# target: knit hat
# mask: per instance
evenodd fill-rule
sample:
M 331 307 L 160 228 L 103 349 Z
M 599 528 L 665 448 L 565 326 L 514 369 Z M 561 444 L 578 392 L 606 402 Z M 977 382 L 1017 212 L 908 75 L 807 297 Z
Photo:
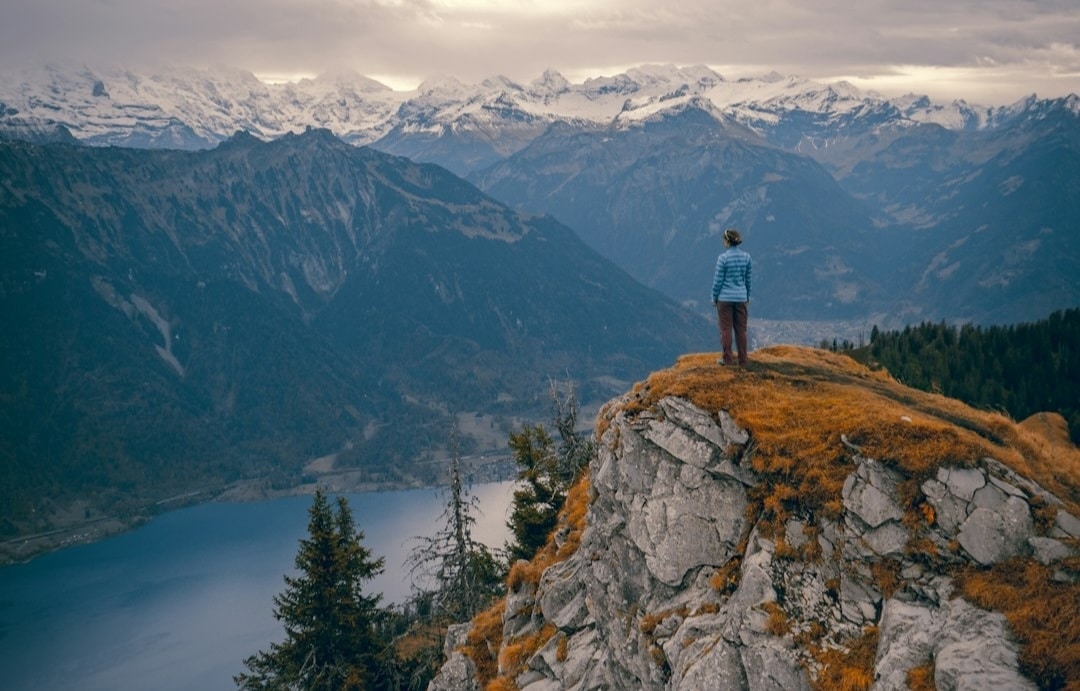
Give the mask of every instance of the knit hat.
M 724 241 L 733 246 L 741 244 L 742 240 L 739 232 L 735 228 L 730 228 L 725 230 L 723 236 Z

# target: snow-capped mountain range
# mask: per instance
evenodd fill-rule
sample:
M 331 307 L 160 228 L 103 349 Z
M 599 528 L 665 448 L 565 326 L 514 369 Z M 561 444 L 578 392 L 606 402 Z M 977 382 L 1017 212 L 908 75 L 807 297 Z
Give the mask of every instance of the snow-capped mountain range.
M 553 216 L 574 229 L 585 242 L 642 282 L 688 306 L 700 304 L 700 258 L 713 252 L 719 230 L 731 224 L 757 236 L 757 266 L 785 279 L 762 282 L 761 303 L 776 318 L 853 319 L 870 311 L 887 311 L 895 327 L 919 317 L 1004 324 L 1078 303 L 1075 182 L 1080 176 L 1080 97 L 1025 99 L 1004 107 L 939 102 L 920 96 L 889 98 L 842 83 L 827 84 L 776 74 L 730 81 L 709 68 L 649 65 L 577 84 L 550 70 L 526 85 L 499 76 L 470 85 L 449 77 L 431 78 L 411 92 L 396 91 L 351 71 L 275 86 L 237 69 L 161 69 L 149 72 L 50 67 L 0 79 L 0 138 L 68 141 L 146 149 L 212 149 L 228 139 L 231 147 L 253 138 L 274 141 L 308 130 L 422 163 L 437 163 L 514 209 Z M 1012 246 L 1017 237 L 1030 239 L 1021 253 Z
M 211 148 L 241 129 L 266 140 L 314 127 L 326 128 L 353 144 L 387 144 L 384 148 L 408 155 L 407 139 L 427 140 L 468 131 L 502 157 L 514 152 L 557 120 L 603 126 L 633 125 L 665 111 L 694 104 L 747 127 L 786 149 L 821 146 L 845 124 L 854 121 L 897 127 L 933 122 L 951 130 L 983 129 L 1026 109 L 1035 97 L 1007 106 L 977 106 L 960 100 L 942 104 L 916 94 L 892 99 L 840 82 L 829 84 L 773 73 L 758 78 L 731 80 L 704 66 L 646 65 L 612 77 L 597 77 L 575 85 L 551 69 L 526 85 L 498 76 L 470 85 L 449 77 L 430 78 L 413 91 L 397 91 L 352 71 L 340 71 L 285 84 L 266 84 L 249 72 L 231 68 L 165 68 L 141 72 L 126 69 L 52 66 L 0 75 L 0 133 L 41 138 L 70 135 L 87 144 L 186 149 Z M 784 125 L 800 122 L 797 134 Z

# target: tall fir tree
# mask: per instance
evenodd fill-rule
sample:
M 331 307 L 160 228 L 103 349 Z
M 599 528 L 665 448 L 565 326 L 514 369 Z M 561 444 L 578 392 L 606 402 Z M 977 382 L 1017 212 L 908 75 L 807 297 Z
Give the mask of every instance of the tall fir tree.
M 473 537 L 472 531 L 476 521 L 472 511 L 477 510 L 475 497 L 471 497 L 462 474 L 455 424 L 451 432 L 451 462 L 440 529 L 434 535 L 419 537 L 406 562 L 412 573 L 416 590 L 408 605 L 414 614 L 414 622 L 404 638 L 410 639 L 406 647 L 410 652 L 399 656 L 399 665 L 403 673 L 402 689 L 424 689 L 438 670 L 443 658 L 442 645 L 448 625 L 469 621 L 503 591 L 504 568 L 487 547 Z
M 271 644 L 269 651 L 261 651 L 243 661 L 248 672 L 235 675 L 234 680 L 239 688 L 255 690 L 365 690 L 386 688 L 381 671 L 386 644 L 379 635 L 380 594 L 366 595 L 362 585 L 383 571 L 384 558 L 373 559 L 371 551 L 363 546 L 363 533 L 357 529 L 346 499 L 338 496 L 335 513 L 322 489 L 316 491 L 309 513 L 308 537 L 301 540 L 295 563 L 298 575 L 284 577 L 286 590 L 274 598 L 274 617 L 285 625 L 285 642 Z
M 474 538 L 472 532 L 475 523 L 476 499 L 471 496 L 463 478 L 455 426 L 451 433 L 451 459 L 449 485 L 446 489 L 446 502 L 441 519 L 443 525 L 433 536 L 417 537 L 418 543 L 410 554 L 407 564 L 415 576 L 431 585 L 428 591 L 421 585 L 421 597 L 429 602 L 433 618 L 442 624 L 467 621 L 485 608 L 501 587 L 501 571 L 497 561 L 485 545 Z

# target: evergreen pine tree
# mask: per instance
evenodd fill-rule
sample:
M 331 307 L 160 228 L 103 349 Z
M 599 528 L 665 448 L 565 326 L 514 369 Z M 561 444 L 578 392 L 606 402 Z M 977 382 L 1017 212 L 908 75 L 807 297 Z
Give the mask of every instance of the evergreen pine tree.
M 511 433 L 509 443 L 519 470 L 518 477 L 519 487 L 514 492 L 512 513 L 508 525 L 513 534 L 514 540 L 508 547 L 508 558 L 511 563 L 519 559 L 529 559 L 545 544 L 547 537 L 555 527 L 558 513 L 565 500 L 565 491 L 560 491 L 556 470 L 558 462 L 553 441 L 543 425 L 537 424 L 532 426 L 525 426 L 519 433 Z
M 385 646 L 377 634 L 380 595 L 369 596 L 363 593 L 362 584 L 383 571 L 384 559 L 372 559 L 372 552 L 362 545 L 363 533 L 357 530 L 345 497 L 339 497 L 334 511 L 322 489 L 316 491 L 309 513 L 308 537 L 301 540 L 295 563 L 299 575 L 284 577 L 286 590 L 274 598 L 274 617 L 285 625 L 285 642 L 271 644 L 269 651 L 261 651 L 243 661 L 248 672 L 235 675 L 234 680 L 241 689 L 367 690 L 380 688 L 380 660 Z
M 571 486 L 596 453 L 595 444 L 592 436 L 576 431 L 578 410 L 576 399 L 572 387 L 564 398 L 560 396 L 556 385 L 552 383 L 551 390 L 553 422 L 559 436 L 558 446 L 542 424 L 524 427 L 520 433 L 510 435 L 509 443 L 519 470 L 518 475 L 519 487 L 514 494 L 512 513 L 508 525 L 515 539 L 507 548 L 510 563 L 520 559 L 530 559 L 544 544 L 557 523 L 557 518 Z

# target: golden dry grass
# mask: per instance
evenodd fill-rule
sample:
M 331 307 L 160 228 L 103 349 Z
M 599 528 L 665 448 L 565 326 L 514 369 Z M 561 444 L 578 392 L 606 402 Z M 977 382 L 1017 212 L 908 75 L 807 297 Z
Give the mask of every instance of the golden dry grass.
M 400 659 L 408 659 L 435 646 L 441 646 L 441 641 L 445 638 L 447 630 L 445 626 L 421 622 L 413 625 L 406 633 L 394 640 L 394 653 Z
M 893 466 L 910 479 L 906 489 L 912 504 L 917 498 L 919 484 L 942 465 L 971 466 L 981 457 L 991 456 L 1037 482 L 1076 508 L 1080 495 L 1080 452 L 1018 425 L 999 413 L 978 410 L 953 399 L 908 388 L 892 380 L 885 372 L 871 370 L 845 356 L 818 349 L 792 346 L 776 346 L 756 351 L 750 369 L 718 367 L 715 354 L 694 354 L 681 357 L 674 367 L 653 373 L 647 380 L 635 386 L 633 399 L 623 407 L 629 414 L 646 409 L 666 395 L 681 397 L 712 413 L 725 410 L 754 437 L 750 463 L 755 470 L 772 479 L 760 497 L 767 521 L 778 525 L 798 509 L 810 509 L 821 515 L 838 514 L 841 506 L 838 501 L 844 480 L 852 468 L 851 451 L 841 437 L 863 454 Z
M 504 677 L 499 677 L 492 680 L 483 686 L 484 691 L 519 691 L 518 687 L 511 679 Z
M 516 688 L 513 681 L 522 671 L 529 658 L 555 635 L 556 628 L 547 624 L 538 632 L 517 640 L 502 641 L 502 630 L 505 600 L 501 600 L 494 606 L 474 619 L 474 626 L 463 652 L 472 659 L 477 669 L 477 677 L 481 687 L 488 691 L 502 691 Z M 578 549 L 585 528 L 589 499 L 590 483 L 587 474 L 579 478 L 568 492 L 566 501 L 559 515 L 556 528 L 548 538 L 544 547 L 528 562 L 520 561 L 513 566 L 507 578 L 507 586 L 514 591 L 527 583 L 535 587 L 539 582 L 545 569 L 568 558 Z M 561 546 L 556 543 L 555 534 L 569 528 Z M 565 640 L 559 640 L 560 654 L 565 655 Z
M 560 633 L 560 637 L 558 643 L 556 653 L 556 659 L 560 662 L 565 662 L 568 658 L 568 644 L 569 638 L 564 634 Z
M 476 669 L 477 678 L 482 688 L 487 688 L 487 683 L 496 678 L 498 671 L 498 652 L 502 642 L 503 623 L 505 608 L 505 599 L 501 599 L 473 618 L 473 626 L 461 651 L 472 660 Z
M 884 598 L 889 598 L 899 589 L 902 584 L 900 572 L 901 565 L 898 560 L 890 559 L 883 559 L 870 563 L 870 570 L 876 585 Z
M 936 691 L 936 685 L 934 681 L 934 667 L 932 663 L 910 669 L 906 676 L 907 685 L 911 691 Z
M 1056 582 L 1053 578 L 1054 569 L 1028 559 L 1016 558 L 993 566 L 989 569 L 966 568 L 958 577 L 961 592 L 966 599 L 986 609 L 1003 613 L 1021 643 L 1020 663 L 1022 671 L 1039 684 L 1040 688 L 1067 689 L 1071 691 L 1080 691 L 1080 585 Z
M 919 487 L 942 466 L 970 466 L 989 456 L 1036 482 L 1064 501 L 1068 510 L 1080 516 L 1080 450 L 1064 440 L 1058 419 L 1042 415 L 1019 425 L 999 413 L 978 410 L 953 399 L 904 387 L 881 371 L 873 371 L 840 354 L 810 348 L 779 346 L 756 351 L 750 369 L 716 366 L 716 354 L 690 354 L 636 386 L 624 410 L 630 414 L 645 410 L 665 396 L 679 396 L 714 414 L 724 410 L 752 434 L 747 459 L 764 480 L 751 494 L 750 513 L 767 536 L 781 537 L 787 520 L 796 515 L 814 525 L 821 517 L 836 519 L 843 510 L 841 495 L 844 480 L 853 469 L 853 449 L 897 469 L 905 479 L 900 489 L 908 529 L 931 525 L 936 518 Z M 1004 613 L 1023 646 L 1021 661 L 1025 671 L 1044 688 L 1080 689 L 1080 585 L 1051 583 L 1048 569 L 1027 558 L 986 570 L 968 569 L 961 580 L 964 596 L 983 607 Z M 853 643 L 849 651 L 822 650 L 805 640 L 822 668 L 819 689 L 867 689 L 871 682 L 876 631 Z M 873 564 L 874 579 L 886 594 L 899 586 L 895 563 Z M 1052 526 L 1057 508 L 1040 497 L 1032 500 L 1036 524 L 1043 533 Z M 737 586 L 738 559 L 714 573 L 712 586 L 723 593 Z M 911 547 L 932 559 L 936 551 L 916 542 Z M 924 680 L 923 672 L 914 670 L 914 680 Z M 1071 559 L 1061 566 L 1075 569 Z
M 874 681 L 874 662 L 880 633 L 876 627 L 871 626 L 864 629 L 863 636 L 847 643 L 846 649 L 810 647 L 810 651 L 819 664 L 818 676 L 813 685 L 819 691 L 867 691 Z
M 587 475 L 583 475 L 570 489 L 558 519 L 556 528 L 548 538 L 544 547 L 529 561 L 519 561 L 512 566 L 507 578 L 507 584 L 510 590 L 517 590 L 525 583 L 537 586 L 544 571 L 553 564 L 563 561 L 576 551 L 580 545 L 581 537 L 585 527 L 585 518 L 588 510 L 590 482 Z M 561 547 L 555 543 L 554 534 L 567 526 L 571 529 Z
M 791 632 L 791 627 L 787 614 L 779 604 L 775 602 L 766 602 L 762 606 L 768 615 L 768 619 L 766 625 L 766 630 L 774 636 L 784 636 Z
M 516 678 L 524 668 L 528 660 L 554 636 L 557 630 L 553 624 L 544 624 L 541 629 L 524 637 L 507 642 L 503 647 L 499 655 L 499 667 L 504 671 L 500 676 L 510 679 Z
M 1067 448 L 1072 445 L 1070 438 L 1068 424 L 1064 417 L 1060 413 L 1046 412 L 1041 412 L 1032 415 L 1019 423 L 1020 427 L 1042 439 L 1050 445 Z
M 741 573 L 742 559 L 740 554 L 731 559 L 715 571 L 710 578 L 710 586 L 721 595 L 726 596 L 730 595 L 735 592 L 738 586 Z

